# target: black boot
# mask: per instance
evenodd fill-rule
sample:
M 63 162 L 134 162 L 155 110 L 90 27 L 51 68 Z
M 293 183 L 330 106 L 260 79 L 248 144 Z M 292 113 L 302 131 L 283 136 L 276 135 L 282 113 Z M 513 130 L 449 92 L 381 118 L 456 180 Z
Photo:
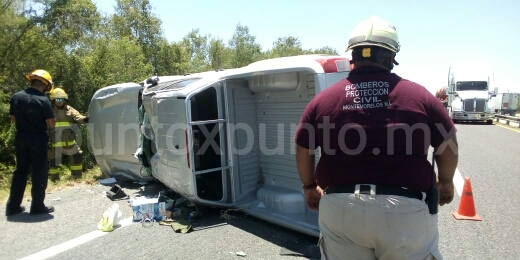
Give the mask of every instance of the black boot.
M 5 214 L 6 216 L 10 216 L 16 214 L 21 213 L 25 211 L 25 207 L 24 206 L 20 206 L 17 208 L 13 208 L 15 209 L 7 207 L 6 210 Z
M 53 206 L 44 206 L 43 208 L 37 209 L 32 209 L 31 207 L 30 215 L 34 215 L 47 214 L 54 212 L 54 210 L 55 210 Z

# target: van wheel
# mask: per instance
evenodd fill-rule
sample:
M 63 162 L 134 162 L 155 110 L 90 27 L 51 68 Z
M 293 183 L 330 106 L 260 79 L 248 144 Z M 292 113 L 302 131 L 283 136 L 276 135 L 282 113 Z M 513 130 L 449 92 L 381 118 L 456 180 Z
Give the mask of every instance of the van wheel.
M 485 122 L 489 125 L 492 125 L 493 124 L 493 120 L 488 120 Z

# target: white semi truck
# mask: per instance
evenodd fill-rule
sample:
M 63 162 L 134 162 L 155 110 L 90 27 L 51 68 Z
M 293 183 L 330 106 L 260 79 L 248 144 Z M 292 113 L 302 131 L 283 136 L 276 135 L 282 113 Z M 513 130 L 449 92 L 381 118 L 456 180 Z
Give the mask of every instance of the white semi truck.
M 459 64 L 450 66 L 448 80 L 448 92 L 447 108 L 450 116 L 454 122 L 459 121 L 485 121 L 489 124 L 492 124 L 495 114 L 495 104 L 493 99 L 496 95 L 497 89 L 492 90 L 493 82 L 493 75 L 486 65 L 478 64 Z
M 519 95 L 518 93 L 500 93 L 494 98 L 495 104 L 495 112 L 502 115 L 508 114 L 512 116 L 515 116 L 518 109 Z

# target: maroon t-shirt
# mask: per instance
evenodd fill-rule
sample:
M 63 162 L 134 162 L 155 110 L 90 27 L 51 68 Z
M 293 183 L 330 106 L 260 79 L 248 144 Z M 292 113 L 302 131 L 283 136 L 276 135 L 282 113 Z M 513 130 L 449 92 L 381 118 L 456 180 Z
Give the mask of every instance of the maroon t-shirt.
M 316 95 L 307 106 L 302 116 L 295 138 L 297 145 L 313 150 L 320 146 L 321 156 L 315 173 L 318 185 L 322 188 L 352 184 L 369 184 L 404 187 L 425 192 L 431 187 L 434 172 L 427 158 L 427 153 L 430 146 L 436 146 L 452 137 L 456 130 L 446 110 L 440 101 L 421 85 L 401 78 L 395 74 L 375 67 L 365 67 L 352 70 L 347 78 L 335 84 Z

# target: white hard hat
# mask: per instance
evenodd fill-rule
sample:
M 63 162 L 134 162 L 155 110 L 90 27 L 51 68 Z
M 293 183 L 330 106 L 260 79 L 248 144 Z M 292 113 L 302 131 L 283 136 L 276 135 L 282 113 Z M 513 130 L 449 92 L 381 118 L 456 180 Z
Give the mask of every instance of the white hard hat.
M 350 50 L 358 46 L 376 46 L 384 48 L 391 51 L 395 53 L 399 52 L 400 46 L 398 35 L 394 26 L 386 21 L 381 19 L 376 16 L 373 16 L 369 19 L 363 21 L 356 26 L 352 32 L 350 37 L 346 51 Z

